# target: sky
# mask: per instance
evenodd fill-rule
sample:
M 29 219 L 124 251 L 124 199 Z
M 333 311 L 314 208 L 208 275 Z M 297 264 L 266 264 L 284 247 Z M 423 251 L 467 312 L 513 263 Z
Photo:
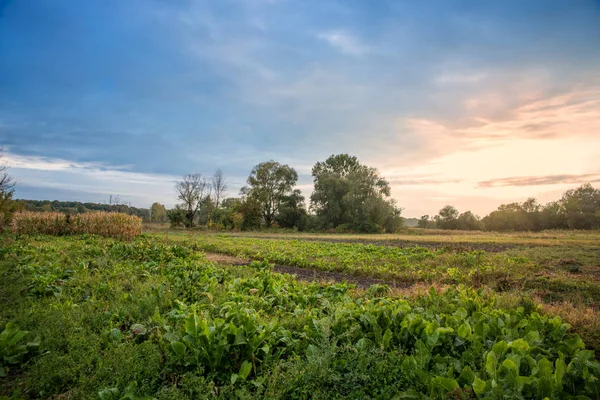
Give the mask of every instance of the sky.
M 392 194 L 406 217 L 436 214 L 446 203 L 484 216 L 502 203 L 522 201 L 533 195 L 542 203 L 557 199 L 564 191 L 587 182 L 600 187 L 600 0 L 413 1 L 389 0 L 169 0 L 0 0 L 0 143 L 4 148 L 4 158 L 17 182 L 16 194 L 18 198 L 107 202 L 111 194 L 142 208 L 157 200 L 171 207 L 176 203 L 174 182 L 188 172 L 210 175 L 220 167 L 227 178 L 230 196 L 236 196 L 254 165 L 272 159 L 292 166 L 299 172 L 299 187 L 308 198 L 312 189 L 311 167 L 331 154 L 350 153 L 381 172 L 391 184 Z

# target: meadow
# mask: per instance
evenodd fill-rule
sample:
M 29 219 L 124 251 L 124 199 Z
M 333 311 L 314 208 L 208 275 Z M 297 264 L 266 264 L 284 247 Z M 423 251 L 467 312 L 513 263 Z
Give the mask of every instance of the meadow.
M 600 235 L 596 232 L 544 232 L 537 234 L 497 234 L 412 230 L 396 235 L 342 235 L 283 233 L 214 233 L 155 228 L 133 239 L 74 234 L 69 236 L 7 235 L 2 238 L 0 298 L 0 394 L 7 398 L 108 399 L 281 398 L 297 399 L 348 398 L 412 399 L 529 398 L 535 399 L 600 398 L 599 327 L 597 308 L 600 302 Z

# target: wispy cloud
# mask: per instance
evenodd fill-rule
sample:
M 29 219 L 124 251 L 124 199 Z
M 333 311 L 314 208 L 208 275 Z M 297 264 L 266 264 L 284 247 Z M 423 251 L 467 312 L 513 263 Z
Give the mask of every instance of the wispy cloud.
M 600 173 L 593 173 L 591 174 L 567 175 L 569 174 L 561 175 L 535 176 L 512 177 L 496 179 L 478 182 L 478 187 L 485 188 L 507 186 L 532 186 L 545 185 L 568 184 L 575 184 L 600 182 Z
M 348 32 L 343 30 L 332 30 L 330 31 L 322 32 L 317 35 L 318 38 L 325 41 L 331 46 L 335 48 L 339 51 L 345 54 L 357 56 L 362 55 L 368 52 L 368 48 L 362 44 L 358 39 Z

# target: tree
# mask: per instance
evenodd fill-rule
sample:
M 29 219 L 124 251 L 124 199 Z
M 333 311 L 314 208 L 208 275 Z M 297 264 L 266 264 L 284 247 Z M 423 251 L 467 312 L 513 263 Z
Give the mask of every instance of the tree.
M 212 191 L 214 199 L 213 198 L 215 208 L 219 208 L 220 203 L 226 190 L 227 190 L 227 186 L 224 175 L 221 169 L 217 169 L 213 175 L 211 179 L 211 183 Z
M 465 212 L 460 214 L 457 219 L 457 229 L 464 230 L 480 230 L 483 228 L 483 224 L 481 222 L 479 216 L 475 215 L 470 211 Z
M 165 206 L 157 202 L 156 202 L 152 204 L 150 211 L 151 217 L 151 221 L 154 222 L 165 222 L 167 218 L 167 214 Z
M 300 190 L 296 189 L 289 195 L 283 197 L 279 212 L 276 218 L 276 221 L 279 226 L 283 228 L 296 228 L 299 230 L 304 230 L 306 226 L 306 220 L 307 214 L 304 202 L 305 199 Z
M 439 212 L 435 219 L 437 227 L 441 229 L 458 229 L 458 221 L 459 211 L 454 207 L 450 205 L 445 205 Z
M 436 224 L 434 219 L 430 218 L 430 216 L 428 215 L 424 215 L 422 216 L 421 216 L 417 223 L 417 227 L 420 228 L 426 228 L 431 229 L 436 227 Z
M 178 199 L 182 201 L 182 207 L 185 211 L 186 221 L 185 225 L 188 227 L 194 227 L 196 216 L 201 207 L 210 196 L 210 187 L 207 181 L 203 178 L 201 174 L 190 174 L 183 177 L 183 180 L 176 182 L 175 188 L 178 195 Z
M 316 214 L 322 228 L 335 228 L 341 230 L 355 230 L 365 232 L 394 229 L 400 220 L 400 211 L 389 197 L 391 193 L 389 183 L 379 175 L 378 171 L 374 168 L 362 165 L 356 157 L 345 154 L 331 155 L 325 162 L 317 162 L 313 167 L 312 172 L 315 188 L 311 198 L 311 208 Z
M 242 188 L 242 194 L 244 194 L 251 200 L 255 201 L 258 205 L 263 219 L 267 227 L 271 227 L 274 222 L 284 198 L 292 193 L 294 187 L 298 179 L 298 174 L 294 169 L 287 165 L 283 165 L 272 160 L 257 165 L 253 168 L 247 180 L 249 187 Z
M 0 147 L 0 226 L 4 225 L 10 222 L 11 217 L 14 210 L 14 203 L 12 199 L 14 192 L 15 183 L 12 177 L 8 173 L 8 166 L 1 162 L 4 156 L 3 149 Z
M 173 209 L 167 211 L 167 217 L 170 222 L 171 227 L 186 226 L 188 222 L 186 214 L 187 214 L 186 210 L 180 205 L 176 205 Z
M 561 207 L 568 227 L 574 229 L 591 229 L 600 227 L 600 190 L 593 188 L 591 184 L 587 183 L 576 189 L 572 189 L 565 192 L 560 201 Z

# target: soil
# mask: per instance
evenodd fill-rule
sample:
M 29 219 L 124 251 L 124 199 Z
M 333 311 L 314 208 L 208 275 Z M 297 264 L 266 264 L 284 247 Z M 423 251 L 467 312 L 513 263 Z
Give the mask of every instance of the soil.
M 336 283 L 345 282 L 355 285 L 360 288 L 367 288 L 374 284 L 385 284 L 393 288 L 403 288 L 410 287 L 411 284 L 404 282 L 398 282 L 351 275 L 342 273 L 316 270 L 289 266 L 275 265 L 272 271 L 277 273 L 295 275 L 298 280 L 310 282 Z M 207 260 L 224 265 L 246 265 L 250 264 L 250 260 L 217 253 L 205 253 Z
M 365 277 L 354 276 L 352 275 L 334 272 L 314 270 L 280 265 L 275 265 L 273 271 L 278 273 L 296 275 L 297 279 L 303 281 L 314 282 L 314 281 L 332 283 L 346 282 L 350 284 L 354 284 L 358 287 L 363 288 L 367 288 L 374 284 L 384 284 L 394 288 L 403 288 L 411 286 L 411 284 L 404 282 L 389 281 Z

